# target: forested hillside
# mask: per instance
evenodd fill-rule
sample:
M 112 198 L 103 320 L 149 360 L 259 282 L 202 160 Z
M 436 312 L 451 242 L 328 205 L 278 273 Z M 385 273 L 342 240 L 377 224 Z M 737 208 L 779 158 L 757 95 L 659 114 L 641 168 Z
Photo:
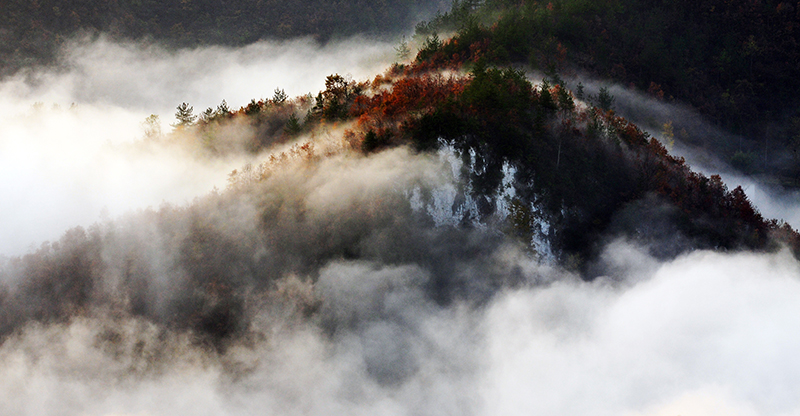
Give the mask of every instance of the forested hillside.
M 468 183 L 478 212 L 464 211 L 462 222 L 485 221 L 496 213 L 498 204 L 509 203 L 511 208 L 501 227 L 527 244 L 540 238 L 553 244 L 560 259 L 590 259 L 609 233 L 642 240 L 667 259 L 687 250 L 701 248 L 732 249 L 765 249 L 777 239 L 797 248 L 797 236 L 789 225 L 762 218 L 740 187 L 729 191 L 718 176 L 708 178 L 691 171 L 683 160 L 669 155 L 664 145 L 612 111 L 579 100 L 561 83 L 533 85 L 519 70 L 486 67 L 481 58 L 467 75 L 444 75 L 440 70 L 458 68 L 458 62 L 448 61 L 443 67 L 421 58 L 429 51 L 424 49 L 411 66 L 398 65 L 369 83 L 350 81 L 336 74 L 326 80 L 327 89 L 319 93 L 301 126 L 293 112 L 287 115 L 284 102 L 253 103 L 236 113 L 264 129 L 283 113 L 283 138 L 320 124 L 356 119 L 356 126 L 345 134 L 347 145 L 368 154 L 406 144 L 423 153 L 451 145 L 463 161 L 462 180 Z M 262 175 L 253 170 L 245 174 L 231 176 L 234 182 L 256 183 Z M 502 201 L 504 179 L 513 185 L 513 200 Z M 213 128 L 214 122 L 193 127 L 205 132 Z M 263 143 L 274 143 L 274 134 L 265 134 Z M 643 224 L 630 221 L 635 217 L 649 219 Z M 504 178 L 509 167 L 513 168 L 513 178 Z M 542 231 L 542 221 L 550 226 Z
M 454 40 L 423 49 L 412 64 L 397 64 L 371 81 L 354 81 L 337 74 L 329 75 L 320 94 L 289 99 L 280 89 L 271 97 L 233 110 L 224 102 L 195 115 L 189 103 L 178 105 L 174 130 L 165 135 L 150 129 L 142 147 L 177 146 L 192 149 L 201 157 L 215 158 L 234 151 L 265 155 L 262 161 L 231 172 L 228 189 L 203 197 L 187 207 L 165 207 L 136 214 L 122 220 L 69 231 L 61 240 L 6 263 L 4 281 L 21 281 L 21 287 L 6 289 L 2 336 L 31 320 L 49 322 L 92 305 L 117 308 L 160 324 L 196 332 L 202 342 L 224 352 L 228 345 L 250 335 L 249 293 L 276 290 L 276 282 L 288 273 L 315 280 L 324 266 L 342 259 L 390 264 L 417 263 L 432 273 L 423 285 L 428 297 L 443 305 L 462 300 L 481 302 L 522 276 L 502 268 L 492 253 L 508 243 L 534 259 L 553 261 L 591 281 L 602 247 L 618 237 L 647 248 L 650 255 L 666 261 L 696 249 L 772 251 L 786 245 L 800 256 L 800 236 L 790 225 L 762 217 L 740 187 L 728 189 L 718 176 L 706 177 L 691 170 L 682 159 L 670 156 L 662 144 L 613 111 L 581 101 L 560 82 L 534 84 L 516 69 L 487 66 L 481 58 L 465 72 L 456 60 L 439 58 Z M 427 171 L 436 154 L 449 149 L 459 159 L 457 195 L 443 209 L 453 222 L 436 226 L 431 217 L 442 191 Z M 161 306 L 152 305 L 154 278 L 165 275 L 177 280 Z M 449 268 L 452 261 L 484 272 L 478 277 L 467 278 Z M 318 308 L 310 298 L 296 306 L 312 316 Z M 397 174 L 369 176 L 386 164 Z M 253 135 L 233 134 L 246 127 Z M 17 304 L 15 292 L 29 301 Z M 337 184 L 342 174 L 351 184 Z M 111 297 L 108 284 L 120 293 Z M 408 192 L 418 192 L 414 204 Z
M 792 2 L 710 0 L 704 1 L 568 0 L 512 2 L 500 0 L 474 1 L 455 1 L 451 11 L 416 27 L 421 39 L 437 33 L 456 33 L 453 40 L 446 42 L 438 59 L 463 61 L 482 56 L 491 62 L 528 64 L 544 72 L 566 74 L 576 71 L 634 87 L 659 99 L 687 103 L 730 132 L 744 136 L 745 140 L 730 140 L 726 143 L 714 143 L 701 137 L 683 137 L 687 144 L 705 146 L 748 173 L 765 172 L 778 175 L 784 183 L 796 186 L 800 177 L 800 101 L 796 95 L 800 84 L 799 5 Z
M 231 154 L 265 155 L 263 161 L 231 172 L 228 189 L 183 208 L 170 208 L 135 219 L 149 224 L 188 279 L 216 291 L 221 282 L 232 290 L 286 273 L 315 277 L 320 267 L 339 258 L 398 263 L 421 261 L 437 269 L 428 288 L 437 301 L 447 303 L 464 290 L 446 271 L 417 258 L 424 253 L 399 249 L 415 238 L 433 244 L 443 238 L 468 239 L 471 227 L 480 226 L 499 234 L 480 233 L 477 246 L 512 242 L 534 258 L 549 259 L 592 280 L 592 268 L 606 243 L 619 237 L 642 244 L 653 257 L 666 260 L 696 249 L 772 251 L 785 244 L 800 256 L 800 237 L 789 224 L 763 217 L 739 187 L 730 190 L 718 176 L 705 177 L 668 152 L 664 145 L 612 110 L 614 98 L 605 89 L 595 98 L 569 88 L 560 76 L 580 69 L 635 85 L 664 100 L 687 100 L 722 124 L 742 132 L 762 134 L 766 117 L 776 121 L 797 82 L 792 32 L 795 13 L 790 5 L 679 3 L 678 7 L 624 0 L 589 2 L 563 0 L 549 3 L 455 2 L 451 11 L 417 27 L 417 34 L 425 38 L 413 59 L 405 42 L 397 49 L 400 61 L 370 81 L 354 80 L 338 74 L 327 76 L 324 91 L 291 99 L 279 88 L 271 99 L 254 100 L 235 111 L 225 102 L 195 114 L 189 102 L 178 105 L 173 132 L 163 135 L 156 115 L 147 119 L 144 145 L 157 150 L 169 146 L 190 149 L 199 157 L 211 159 Z M 277 6 L 257 3 L 253 13 L 244 13 L 245 4 L 230 3 L 221 14 L 203 3 L 114 2 L 101 7 L 16 2 L 3 17 L 11 24 L 3 36 L 21 36 L 16 53 L 46 50 L 25 41 L 48 40 L 86 28 L 134 38 L 147 35 L 184 44 L 249 42 L 267 33 L 283 36 L 312 33 L 321 37 L 375 30 L 382 15 L 399 9 L 398 26 L 410 18 L 414 3 L 362 7 L 356 2 L 327 15 L 324 7 L 276 14 Z M 307 195 L 286 191 L 281 181 L 297 174 L 315 176 L 320 166 L 338 158 L 371 160 L 400 148 L 419 158 L 452 152 L 459 161 L 456 196 L 442 209 L 450 223 L 426 234 L 441 189 L 419 185 L 417 197 L 395 193 L 356 203 L 334 223 L 323 216 L 307 224 Z M 43 305 L 87 302 L 109 267 L 128 277 L 150 263 L 148 251 L 110 228 L 97 227 L 87 233 L 81 229 L 68 232 L 62 241 L 10 262 L 5 273 L 35 284 L 23 287 Z M 12 331 L 19 319 L 49 319 L 61 313 L 59 307 L 18 305 L 21 309 L 0 333 Z M 245 199 L 258 225 L 251 230 L 227 223 Z M 207 323 L 197 315 L 196 329 L 224 338 L 239 324 Z M 548 74 L 541 83 L 509 65 L 524 62 Z M 110 264 L 99 254 L 107 239 L 116 251 Z M 733 32 L 734 23 L 752 18 L 778 33 L 751 22 Z M 231 266 L 246 279 L 230 281 Z M 406 221 L 414 232 L 403 234 L 397 227 Z M 221 319 L 235 319 L 236 310 L 225 310 Z M 457 29 L 449 39 L 434 32 Z M 500 284 L 490 279 L 485 290 L 490 292 Z M 361 10 L 356 24 L 350 7 Z M 390 236 L 396 243 L 373 244 Z M 132 280 L 124 290 L 140 290 Z M 135 292 L 128 307 L 136 309 Z M 462 256 L 449 251 L 438 256 Z
M 475 64 L 470 72 L 446 72 L 426 61 L 396 66 L 370 81 L 358 82 L 333 74 L 315 100 L 306 96 L 289 100 L 279 89 L 271 100 L 254 101 L 234 112 L 225 103 L 196 117 L 187 103 L 177 107 L 175 130 L 164 136 L 155 133 L 139 145 L 188 147 L 212 159 L 224 152 L 267 152 L 262 162 L 230 173 L 228 189 L 205 196 L 186 207 L 165 206 L 67 232 L 62 239 L 21 257 L 11 258 L 0 271 L 3 282 L 18 282 L 2 288 L 1 340 L 31 322 L 56 323 L 106 309 L 178 331 L 191 331 L 199 344 L 223 354 L 231 346 L 253 341 L 254 314 L 265 297 L 288 303 L 304 316 L 321 316 L 323 326 L 332 331 L 348 323 L 323 312 L 313 296 L 283 291 L 280 281 L 289 274 L 314 282 L 331 262 L 347 260 L 423 267 L 430 275 L 419 283 L 426 296 L 442 306 L 458 301 L 485 302 L 498 290 L 526 279 L 521 270 L 507 268 L 495 252 L 510 244 L 529 258 L 544 260 L 550 252 L 556 262 L 591 281 L 600 249 L 612 239 L 622 238 L 648 248 L 651 255 L 664 261 L 695 249 L 772 251 L 785 244 L 800 255 L 800 237 L 789 225 L 763 218 L 739 187 L 730 191 L 719 178 L 696 174 L 681 160 L 670 156 L 662 144 L 613 112 L 579 101 L 562 84 L 532 84 L 520 71 Z M 435 153 L 447 147 L 461 160 L 459 195 L 445 209 L 455 219 L 451 225 L 434 225 L 430 216 L 440 190 L 432 170 Z M 234 142 L 230 133 L 248 125 L 255 134 L 246 142 Z M 415 207 L 407 191 L 420 192 Z
M 800 176 L 800 102 L 795 93 L 800 87 L 800 50 L 796 37 L 800 21 L 800 7 L 792 2 L 711 0 L 699 2 L 656 2 L 631 0 L 523 2 L 466 0 L 453 2 L 451 10 L 417 26 L 417 37 L 421 44 L 429 35 L 457 33 L 442 52 L 443 59 L 474 59 L 478 54 L 494 64 L 524 64 L 548 73 L 567 75 L 579 72 L 646 91 L 658 99 L 689 104 L 738 139 L 717 140 L 685 134 L 680 137 L 684 143 L 709 150 L 745 173 L 767 174 L 783 185 L 797 186 Z M 65 38 L 103 33 L 120 39 L 150 39 L 177 47 L 205 45 L 242 45 L 261 39 L 283 39 L 309 35 L 321 41 L 355 34 L 396 35 L 412 25 L 421 16 L 428 15 L 445 4 L 405 0 L 382 2 L 275 2 L 271 1 L 210 3 L 201 1 L 161 2 L 124 0 L 112 2 L 26 2 L 13 0 L 7 3 L 0 18 L 0 73 L 8 74 L 28 65 L 51 63 Z M 678 134 L 684 130 L 679 120 L 670 120 Z

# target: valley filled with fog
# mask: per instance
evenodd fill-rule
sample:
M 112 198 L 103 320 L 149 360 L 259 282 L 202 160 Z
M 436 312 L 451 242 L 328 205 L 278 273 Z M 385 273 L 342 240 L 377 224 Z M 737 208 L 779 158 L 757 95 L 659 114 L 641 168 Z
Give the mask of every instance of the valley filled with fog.
M 766 250 L 697 250 L 681 240 L 677 256 L 653 255 L 659 242 L 611 235 L 598 237 L 595 255 L 581 269 L 554 255 L 544 239 L 550 226 L 541 214 L 533 241 L 515 241 L 503 220 L 512 213 L 514 171 L 504 165 L 494 213 L 482 217 L 469 175 L 477 157 L 448 146 L 424 153 L 407 144 L 369 153 L 346 147 L 358 122 L 345 120 L 328 123 L 251 152 L 235 150 L 209 155 L 183 143 L 203 142 L 192 130 L 172 126 L 177 105 L 188 102 L 196 115 L 225 101 L 233 111 L 284 90 L 291 103 L 311 100 L 326 88 L 326 76 L 336 73 L 356 82 L 369 82 L 397 61 L 397 43 L 354 37 L 321 44 L 309 38 L 260 42 L 240 47 L 165 48 L 154 42 L 121 42 L 102 37 L 67 41 L 54 68 L 29 68 L 0 81 L 0 354 L 0 414 L 47 415 L 385 415 L 800 415 L 800 333 L 800 263 L 787 246 Z M 668 150 L 686 159 L 693 171 L 721 175 L 730 190 L 740 185 L 763 215 L 799 226 L 798 191 L 783 191 L 743 174 L 677 140 Z M 664 143 L 663 120 L 695 118 L 696 134 L 708 134 L 710 123 L 679 104 L 654 100 L 634 90 L 613 86 L 617 111 Z M 253 125 L 233 121 L 223 133 L 244 143 L 258 134 Z M 590 96 L 611 83 L 578 76 L 567 80 L 571 89 L 581 81 Z M 160 131 L 148 138 L 147 118 L 156 114 Z M 253 184 L 232 174 L 259 169 Z M 295 115 L 312 114 L 312 105 L 296 104 Z
M 156 207 L 163 203 L 185 204 L 217 187 L 224 190 L 228 173 L 253 160 L 237 155 L 228 159 L 202 160 L 181 149 L 150 149 L 140 145 L 145 137 L 145 119 L 152 114 L 158 115 L 161 132 L 168 133 L 173 129 L 175 108 L 182 102 L 189 102 L 198 114 L 208 107 L 215 107 L 224 100 L 237 109 L 252 100 L 272 96 L 275 89 L 281 88 L 292 97 L 316 92 L 324 88 L 324 76 L 338 72 L 362 79 L 382 71 L 393 59 L 392 45 L 359 38 L 323 46 L 307 39 L 279 42 L 263 42 L 240 48 L 213 47 L 174 51 L 152 44 L 114 42 L 103 38 L 94 40 L 76 40 L 64 47 L 60 68 L 23 71 L 0 82 L 0 159 L 3 180 L 0 191 L 6 196 L 0 204 L 0 233 L 5 236 L 0 244 L 0 254 L 19 255 L 47 240 L 56 240 L 69 228 L 119 216 L 132 210 Z

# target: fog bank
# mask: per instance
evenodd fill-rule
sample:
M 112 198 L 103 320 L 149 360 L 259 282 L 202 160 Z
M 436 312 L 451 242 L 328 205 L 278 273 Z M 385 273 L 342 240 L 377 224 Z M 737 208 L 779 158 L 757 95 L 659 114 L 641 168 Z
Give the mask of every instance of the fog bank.
M 354 261 L 333 261 L 324 266 L 315 285 L 287 276 L 278 295 L 263 306 L 253 327 L 266 335 L 218 356 L 202 349 L 185 336 L 132 319 L 80 318 L 63 325 L 31 325 L 1 346 L 0 411 L 22 415 L 132 415 L 242 415 L 254 412 L 304 415 L 353 414 L 407 415 L 586 414 L 611 415 L 791 415 L 800 413 L 800 360 L 796 356 L 800 341 L 795 329 L 800 322 L 800 265 L 786 252 L 768 255 L 697 252 L 663 264 L 645 260 L 653 267 L 642 269 L 639 263 L 624 264 L 637 249 L 617 241 L 605 251 L 609 262 L 617 262 L 620 273 L 589 283 L 545 266 L 524 266 L 529 284 L 504 291 L 484 307 L 458 302 L 446 307 L 432 303 L 421 288 L 430 275 L 425 266 L 413 264 L 391 266 Z M 335 333 L 325 333 L 316 323 L 292 312 L 293 304 L 302 297 L 321 301 L 320 318 L 339 322 Z
M 381 72 L 393 57 L 392 45 L 358 38 L 320 45 L 308 39 L 279 42 L 262 42 L 240 48 L 211 47 L 186 50 L 168 50 L 156 44 L 127 42 L 119 43 L 101 38 L 72 40 L 62 51 L 58 68 L 44 71 L 24 71 L 0 83 L 0 189 L 4 196 L 0 204 L 0 255 L 20 254 L 44 241 L 57 239 L 69 227 L 89 224 L 104 217 L 115 217 L 129 210 L 159 205 L 163 202 L 182 204 L 217 187 L 225 188 L 227 173 L 249 161 L 242 157 L 208 161 L 174 150 L 157 149 L 142 151 L 127 145 L 144 137 L 144 120 L 151 114 L 159 115 L 162 132 L 169 133 L 177 104 L 188 101 L 196 114 L 225 100 L 233 110 L 245 105 L 252 99 L 271 98 L 276 88 L 283 88 L 290 97 L 322 91 L 326 76 L 335 73 L 349 74 L 357 79 Z

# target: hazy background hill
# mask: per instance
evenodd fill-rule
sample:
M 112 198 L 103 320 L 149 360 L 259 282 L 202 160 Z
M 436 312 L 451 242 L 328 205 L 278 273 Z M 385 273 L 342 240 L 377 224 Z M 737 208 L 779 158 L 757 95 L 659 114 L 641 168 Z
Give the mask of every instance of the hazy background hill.
M 0 16 L 0 59 L 3 63 L 1 74 L 7 74 L 26 66 L 51 62 L 63 40 L 79 34 L 106 34 L 118 39 L 151 39 L 173 47 L 192 47 L 204 45 L 218 45 L 239 46 L 265 39 L 285 39 L 309 36 L 321 41 L 358 34 L 381 36 L 393 36 L 408 30 L 419 20 L 430 16 L 441 6 L 449 6 L 440 1 L 402 0 L 369 1 L 361 0 L 339 1 L 305 0 L 300 1 L 250 0 L 211 1 L 207 0 L 124 0 L 108 1 L 92 0 L 70 1 L 63 0 L 43 1 L 8 0 L 4 2 Z

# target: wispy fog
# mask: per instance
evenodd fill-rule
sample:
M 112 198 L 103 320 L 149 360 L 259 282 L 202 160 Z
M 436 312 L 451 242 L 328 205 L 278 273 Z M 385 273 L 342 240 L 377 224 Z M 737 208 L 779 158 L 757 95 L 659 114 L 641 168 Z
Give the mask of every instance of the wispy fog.
M 767 184 L 757 178 L 752 178 L 729 169 L 716 170 L 697 163 L 698 171 L 708 174 L 719 174 L 729 187 L 742 186 L 749 198 L 765 217 L 784 221 L 796 228 L 800 227 L 800 191 L 783 189 L 778 186 Z
M 283 41 L 264 41 L 237 48 L 214 46 L 189 49 L 170 50 L 155 44 L 136 42 L 115 42 L 101 36 L 97 39 L 78 39 L 66 44 L 59 60 L 61 71 L 33 75 L 28 77 L 43 84 L 35 87 L 18 88 L 17 96 L 62 94 L 65 101 L 69 99 L 82 103 L 101 103 L 171 117 L 176 105 L 185 102 L 192 104 L 197 113 L 208 107 L 215 107 L 224 98 L 233 108 L 245 105 L 252 99 L 271 98 L 276 88 L 282 88 L 290 97 L 323 91 L 326 76 L 335 73 L 350 75 L 355 79 L 371 78 L 380 73 L 394 60 L 394 44 L 357 37 L 322 45 L 310 39 L 299 39 Z
M 679 104 L 669 103 L 644 94 L 640 91 L 618 85 L 583 77 L 567 78 L 569 87 L 574 90 L 579 82 L 584 86 L 587 99 L 596 98 L 601 88 L 605 87 L 615 99 L 613 106 L 615 111 L 658 139 L 667 147 L 671 154 L 685 158 L 692 170 L 708 175 L 720 175 L 730 189 L 740 186 L 765 218 L 772 218 L 785 221 L 797 228 L 800 224 L 800 192 L 782 189 L 778 186 L 770 184 L 762 178 L 751 177 L 735 170 L 728 163 L 703 148 L 740 147 L 746 149 L 753 147 L 755 142 L 747 138 L 730 134 L 717 127 L 686 106 Z M 672 137 L 665 137 L 665 123 L 672 124 Z
M 0 254 L 19 254 L 44 241 L 57 239 L 69 227 L 89 224 L 106 216 L 115 217 L 131 209 L 157 206 L 163 202 L 184 203 L 216 187 L 224 188 L 227 173 L 243 164 L 243 159 L 205 161 L 177 151 L 156 150 L 148 152 L 126 145 L 144 137 L 143 121 L 151 114 L 159 115 L 162 131 L 169 132 L 176 106 L 182 102 L 193 104 L 195 115 L 225 100 L 234 109 L 244 106 L 252 99 L 271 98 L 276 88 L 284 89 L 290 97 L 324 90 L 325 77 L 333 73 L 349 74 L 356 79 L 380 73 L 393 59 L 392 45 L 359 38 L 321 45 L 305 39 L 282 42 L 262 42 L 240 48 L 213 47 L 171 51 L 154 44 L 136 43 L 116 43 L 102 37 L 94 40 L 83 39 L 70 42 L 63 50 L 58 69 L 23 72 L 0 83 L 0 202 Z

